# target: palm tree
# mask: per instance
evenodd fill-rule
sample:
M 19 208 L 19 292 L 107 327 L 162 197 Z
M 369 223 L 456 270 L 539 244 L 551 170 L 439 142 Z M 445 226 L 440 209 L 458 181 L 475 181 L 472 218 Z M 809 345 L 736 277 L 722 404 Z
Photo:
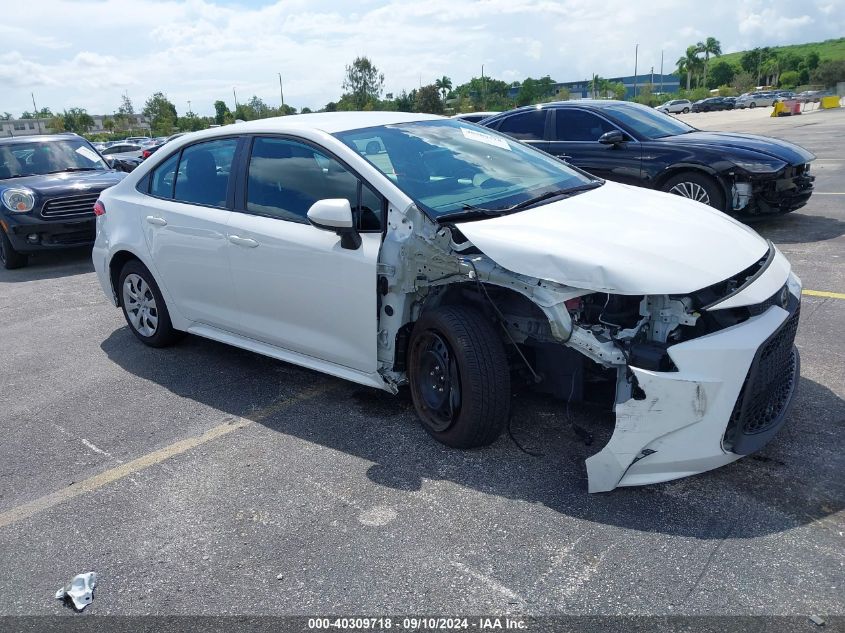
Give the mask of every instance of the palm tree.
M 591 93 L 594 99 L 599 97 L 598 96 L 601 91 L 603 83 L 606 84 L 606 81 L 597 74 L 593 74 L 592 79 L 590 83 Z
M 722 54 L 721 46 L 719 41 L 712 37 L 708 37 L 704 42 L 699 42 L 696 46 L 697 53 L 704 53 L 703 82 L 706 88 L 708 66 L 710 55 L 717 57 Z
M 691 80 L 692 74 L 699 64 L 701 60 L 697 57 L 698 51 L 697 46 L 689 46 L 686 50 L 686 54 L 677 60 L 676 64 L 678 68 L 679 75 L 685 73 L 687 77 L 686 89 L 690 91 L 691 85 Z
M 448 93 L 452 88 L 452 82 L 450 78 L 446 76 L 444 76 L 436 80 L 435 83 L 436 88 L 442 93 L 442 98 L 445 102 L 446 97 Z

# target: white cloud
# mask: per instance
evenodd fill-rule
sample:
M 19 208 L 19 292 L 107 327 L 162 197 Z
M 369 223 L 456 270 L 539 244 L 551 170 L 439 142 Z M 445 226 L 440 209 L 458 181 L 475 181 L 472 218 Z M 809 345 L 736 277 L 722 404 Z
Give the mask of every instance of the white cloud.
M 266 0 L 265 6 L 252 6 L 256 0 L 232 4 L 224 0 L 40 0 L 37 22 L 20 2 L 4 8 L 4 23 L 0 30 L 0 82 L 4 87 L 0 109 L 17 113 L 31 106 L 30 92 L 35 92 L 37 101 L 56 110 L 79 105 L 94 113 L 113 111 L 126 90 L 139 108 L 152 92 L 165 91 L 182 113 L 190 98 L 194 111 L 210 115 L 214 99 L 232 101 L 233 86 L 242 101 L 255 93 L 273 105 L 278 103 L 278 75 L 282 72 L 286 103 L 316 108 L 340 96 L 344 67 L 359 55 L 368 55 L 386 76 L 385 91 L 397 93 L 447 74 L 456 85 L 480 74 L 482 63 L 487 75 L 510 81 L 549 74 L 557 80 L 577 80 L 597 73 L 605 77 L 633 73 L 635 44 L 639 43 L 639 72 L 659 71 L 661 49 L 665 52 L 666 73 L 688 45 L 711 35 L 720 40 L 724 51 L 838 37 L 845 31 L 845 0 L 796 3 L 792 0 L 716 0 L 691 5 L 670 0 L 633 3 L 628 0 L 426 0 L 368 0 L 351 3 L 328 0 Z

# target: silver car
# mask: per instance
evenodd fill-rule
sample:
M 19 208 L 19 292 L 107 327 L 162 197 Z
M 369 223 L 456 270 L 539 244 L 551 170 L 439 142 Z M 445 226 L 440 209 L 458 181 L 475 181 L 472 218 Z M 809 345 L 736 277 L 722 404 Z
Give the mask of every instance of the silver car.
M 689 113 L 692 105 L 690 101 L 686 99 L 675 99 L 667 102 L 657 107 L 657 110 L 668 114 L 675 113 Z
M 751 93 L 740 96 L 736 101 L 735 108 L 743 109 L 747 107 L 752 109 L 761 106 L 772 106 L 776 100 L 776 96 L 771 93 Z

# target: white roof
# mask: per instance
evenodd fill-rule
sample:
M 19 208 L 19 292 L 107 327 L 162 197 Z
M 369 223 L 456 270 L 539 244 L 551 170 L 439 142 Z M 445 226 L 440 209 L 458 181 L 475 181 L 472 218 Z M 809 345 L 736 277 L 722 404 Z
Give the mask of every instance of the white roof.
M 316 129 L 331 134 L 344 131 L 362 128 L 427 120 L 435 120 L 445 118 L 436 115 L 413 113 L 377 111 L 355 111 L 351 112 L 337 112 L 313 113 L 261 119 L 239 123 L 215 129 L 247 132 L 272 130 L 276 131 L 310 129 Z

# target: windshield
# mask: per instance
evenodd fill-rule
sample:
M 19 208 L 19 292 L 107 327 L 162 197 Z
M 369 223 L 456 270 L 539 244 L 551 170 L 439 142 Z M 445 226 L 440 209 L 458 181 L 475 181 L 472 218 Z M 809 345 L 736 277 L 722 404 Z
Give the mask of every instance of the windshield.
M 494 132 L 455 119 L 422 121 L 361 129 L 336 134 L 337 138 L 360 154 L 393 181 L 397 186 L 433 217 L 478 207 L 488 210 L 504 212 L 525 201 L 554 192 L 574 189 L 597 181 L 572 169 L 553 157 Z
M 619 103 L 603 107 L 603 111 L 607 112 L 621 123 L 643 137 L 652 139 L 688 133 L 696 130 L 696 129 L 672 117 L 642 105 Z
M 68 138 L 68 139 L 45 141 L 29 140 L 25 142 L 10 144 L 0 144 L 0 179 L 72 171 L 103 170 L 109 169 L 100 156 L 84 139 Z

